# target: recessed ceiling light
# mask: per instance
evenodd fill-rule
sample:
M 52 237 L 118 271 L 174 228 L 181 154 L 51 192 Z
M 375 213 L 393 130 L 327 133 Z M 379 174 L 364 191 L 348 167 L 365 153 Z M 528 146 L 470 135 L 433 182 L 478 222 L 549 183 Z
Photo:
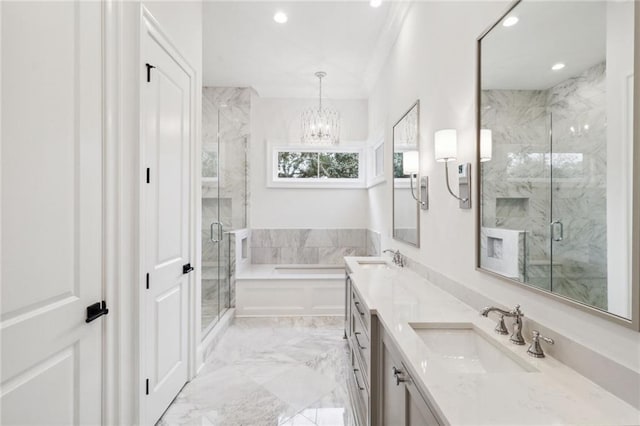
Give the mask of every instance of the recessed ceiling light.
M 273 17 L 274 21 L 280 24 L 283 24 L 287 22 L 289 20 L 288 19 L 287 15 L 283 12 L 279 11 L 278 13 L 277 11 Z
M 370 0 L 370 6 L 374 8 L 377 8 L 381 6 L 382 2 L 382 0 Z
M 551 68 L 552 70 L 557 71 L 562 69 L 566 66 L 565 65 L 564 63 L 555 63 Z
M 518 23 L 519 20 L 520 19 L 514 16 L 510 16 L 504 20 L 502 25 L 505 27 L 510 27 Z

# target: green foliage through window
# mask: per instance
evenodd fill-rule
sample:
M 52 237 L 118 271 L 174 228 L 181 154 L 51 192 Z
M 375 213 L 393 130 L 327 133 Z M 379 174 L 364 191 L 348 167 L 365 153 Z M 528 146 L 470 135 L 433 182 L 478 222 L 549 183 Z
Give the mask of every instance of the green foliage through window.
M 359 154 L 350 152 L 312 152 L 290 151 L 282 151 L 278 153 L 278 178 L 282 178 L 303 179 L 307 178 L 318 179 L 359 179 Z
M 404 160 L 403 153 L 401 152 L 394 152 L 393 157 L 393 164 L 394 178 L 407 178 L 410 176 L 404 174 L 403 163 L 403 158 Z

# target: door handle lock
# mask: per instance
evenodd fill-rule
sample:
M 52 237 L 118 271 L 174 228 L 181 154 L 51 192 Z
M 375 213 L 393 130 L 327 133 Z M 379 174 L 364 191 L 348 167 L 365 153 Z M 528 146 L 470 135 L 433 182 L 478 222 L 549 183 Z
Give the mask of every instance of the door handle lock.
M 107 315 L 109 311 L 106 306 L 106 302 L 102 301 L 91 305 L 86 308 L 87 314 L 86 323 L 89 323 L 100 317 L 100 316 Z
M 186 263 L 188 264 L 183 265 L 183 274 L 187 274 L 194 270 L 194 266 L 193 268 L 190 263 Z

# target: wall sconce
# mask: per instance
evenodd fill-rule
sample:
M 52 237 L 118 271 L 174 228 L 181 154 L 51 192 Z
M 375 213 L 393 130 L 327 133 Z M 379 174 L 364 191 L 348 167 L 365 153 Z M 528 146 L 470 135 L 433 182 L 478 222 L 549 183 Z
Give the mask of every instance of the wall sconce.
M 419 169 L 419 152 L 417 151 L 407 151 L 403 152 L 403 175 L 409 175 L 411 192 L 412 196 L 420 206 L 422 210 L 428 210 L 428 177 L 424 176 L 420 178 L 420 198 L 416 197 L 414 190 L 414 186 L 413 181 L 417 176 Z
M 444 129 L 435 132 L 435 138 L 434 142 L 435 150 L 435 157 L 436 161 L 445 163 L 446 186 L 449 192 L 454 198 L 458 199 L 460 208 L 467 209 L 471 209 L 471 200 L 470 196 L 471 178 L 470 172 L 471 164 L 467 163 L 458 165 L 458 175 L 460 196 L 456 195 L 451 189 L 449 181 L 448 162 L 456 160 L 457 154 L 457 133 L 455 129 Z
M 492 131 L 489 129 L 480 129 L 480 162 L 489 162 L 492 158 Z

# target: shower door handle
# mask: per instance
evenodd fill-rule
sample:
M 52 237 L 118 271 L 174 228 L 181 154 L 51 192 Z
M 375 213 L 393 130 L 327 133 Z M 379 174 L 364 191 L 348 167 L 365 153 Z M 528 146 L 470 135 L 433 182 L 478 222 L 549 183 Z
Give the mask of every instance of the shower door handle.
M 556 220 L 551 223 L 551 236 L 553 240 L 554 241 L 559 242 L 563 240 L 564 238 L 563 224 L 560 220 Z M 555 230 L 559 228 L 559 234 L 555 232 L 557 231 Z
M 211 242 L 216 243 L 220 242 L 221 241 L 222 227 L 222 223 L 215 221 L 211 223 L 210 228 L 210 238 Z M 217 228 L 217 237 L 214 238 L 214 224 Z

